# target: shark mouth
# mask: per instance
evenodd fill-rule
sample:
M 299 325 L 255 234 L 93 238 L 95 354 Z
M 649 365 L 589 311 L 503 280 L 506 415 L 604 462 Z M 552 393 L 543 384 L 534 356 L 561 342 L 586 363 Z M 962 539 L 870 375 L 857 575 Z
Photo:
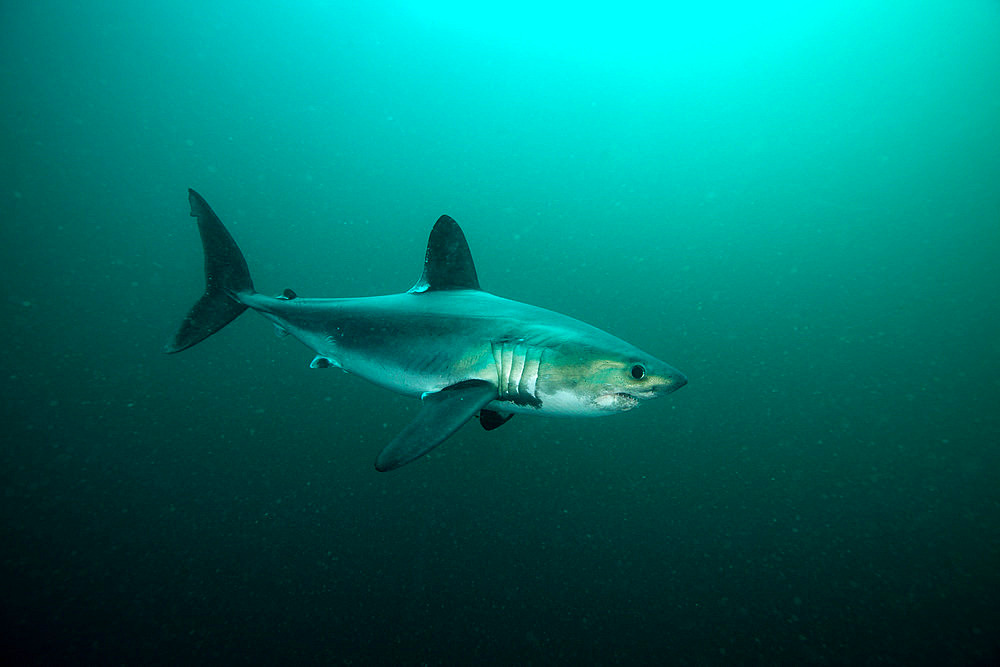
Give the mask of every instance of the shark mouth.
M 600 395 L 594 401 L 596 406 L 603 410 L 612 411 L 625 411 L 633 409 L 639 405 L 640 399 L 634 395 L 622 392 L 617 392 Z

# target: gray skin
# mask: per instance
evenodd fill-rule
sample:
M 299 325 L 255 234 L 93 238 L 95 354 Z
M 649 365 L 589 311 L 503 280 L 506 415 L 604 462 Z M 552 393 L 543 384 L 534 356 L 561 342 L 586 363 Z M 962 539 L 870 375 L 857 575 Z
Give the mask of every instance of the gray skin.
M 422 396 L 471 379 L 482 379 L 497 388 L 497 397 L 487 407 L 501 413 L 522 413 L 572 417 L 598 416 L 629 410 L 644 400 L 668 394 L 686 384 L 686 377 L 674 368 L 618 338 L 585 323 L 545 309 L 498 297 L 480 290 L 449 290 L 360 298 L 330 299 L 283 299 L 244 293 L 237 298 L 316 352 L 313 367 L 339 367 L 387 389 L 406 395 Z
M 442 216 L 432 230 L 427 246 L 423 275 L 407 293 L 365 298 L 321 299 L 300 298 L 288 289 L 281 297 L 268 297 L 255 291 L 244 257 L 223 224 L 200 195 L 190 190 L 191 215 L 197 219 L 205 253 L 206 288 L 165 350 L 170 354 L 189 348 L 217 332 L 249 307 L 273 322 L 280 334 L 293 336 L 315 352 L 313 368 L 337 367 L 398 393 L 422 398 L 421 413 L 380 453 L 375 466 L 380 471 L 396 469 L 428 452 L 477 414 L 485 429 L 497 428 L 514 413 L 577 417 L 606 415 L 630 410 L 644 401 L 674 392 L 688 382 L 680 371 L 620 339 L 590 325 L 552 311 L 498 297 L 481 290 L 469 248 L 461 229 L 449 216 Z

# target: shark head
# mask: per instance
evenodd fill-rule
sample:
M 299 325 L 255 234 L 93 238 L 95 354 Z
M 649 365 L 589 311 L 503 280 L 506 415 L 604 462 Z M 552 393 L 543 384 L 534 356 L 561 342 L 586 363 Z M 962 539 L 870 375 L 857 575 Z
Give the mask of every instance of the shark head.
M 685 375 L 671 366 L 606 333 L 606 344 L 580 343 L 572 340 L 547 350 L 540 365 L 537 392 L 544 405 L 563 414 L 574 416 L 595 416 L 631 410 L 645 401 L 672 393 L 685 385 L 688 381 Z

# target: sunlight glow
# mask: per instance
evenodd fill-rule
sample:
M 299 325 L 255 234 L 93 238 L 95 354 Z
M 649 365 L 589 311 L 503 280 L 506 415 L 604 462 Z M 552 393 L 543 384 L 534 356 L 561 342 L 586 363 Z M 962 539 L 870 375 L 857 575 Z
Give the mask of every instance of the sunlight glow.
M 756 3 L 721 1 L 702 3 L 640 2 L 529 2 L 525 0 L 502 2 L 469 3 L 452 0 L 431 0 L 409 4 L 414 18 L 464 34 L 467 38 L 488 39 L 500 47 L 515 46 L 570 52 L 566 55 L 609 57 L 680 51 L 737 48 L 748 43 L 755 44 L 800 31 L 818 16 L 816 4 L 779 1 Z

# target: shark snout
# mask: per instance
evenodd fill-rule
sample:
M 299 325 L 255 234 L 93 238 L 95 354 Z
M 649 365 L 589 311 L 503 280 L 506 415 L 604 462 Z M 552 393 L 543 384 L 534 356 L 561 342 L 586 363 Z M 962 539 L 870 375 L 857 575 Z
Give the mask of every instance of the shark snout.
M 678 390 L 688 383 L 688 377 L 679 371 L 674 370 L 664 377 L 664 381 L 653 386 L 652 390 L 655 395 L 666 395 Z

